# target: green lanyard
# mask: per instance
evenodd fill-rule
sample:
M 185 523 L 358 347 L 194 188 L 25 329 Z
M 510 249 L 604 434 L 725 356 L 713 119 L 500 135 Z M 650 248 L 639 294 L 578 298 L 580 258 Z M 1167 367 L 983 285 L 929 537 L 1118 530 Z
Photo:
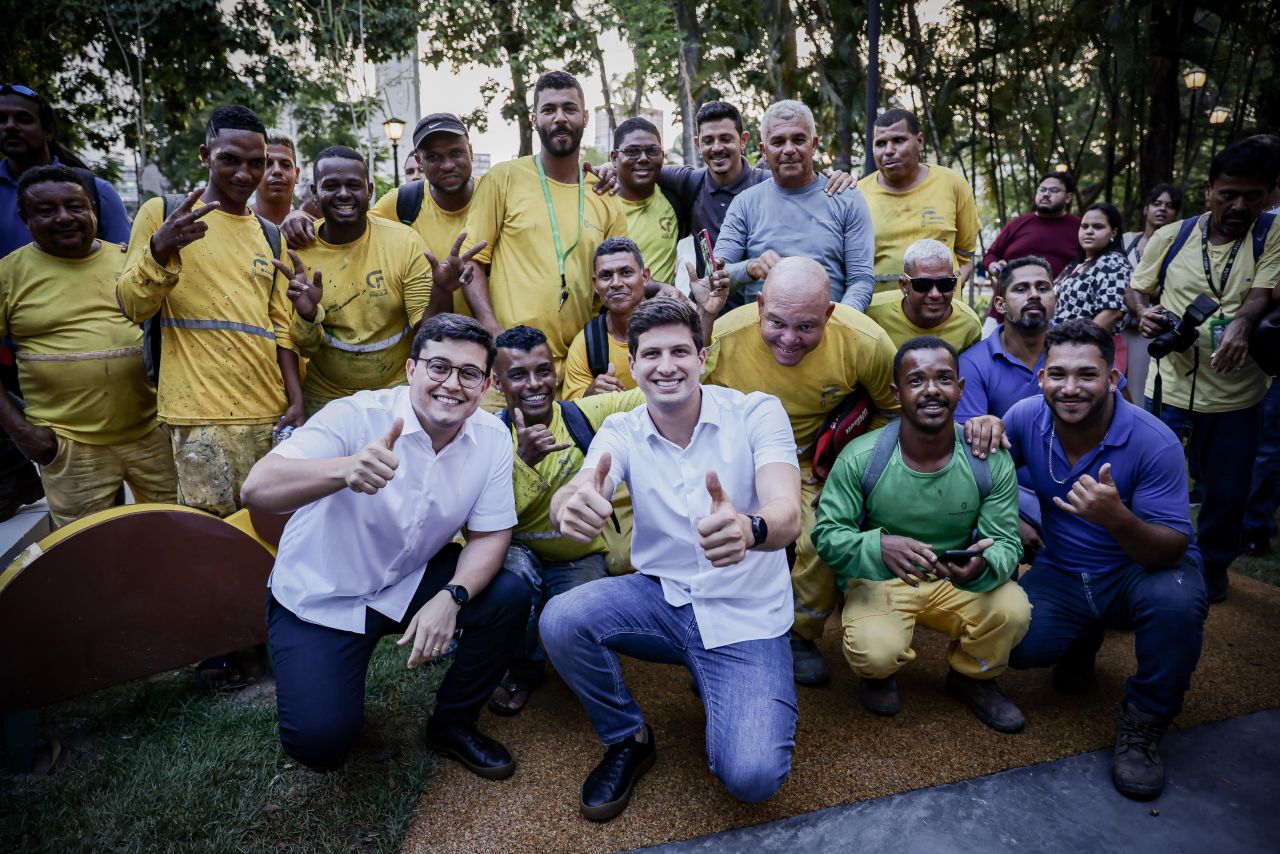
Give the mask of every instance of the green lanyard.
M 1221 291 L 1215 288 L 1208 248 L 1209 243 L 1208 238 L 1209 214 L 1205 214 L 1201 229 L 1202 235 L 1202 263 L 1207 283 L 1212 293 L 1221 302 L 1226 292 L 1230 275 L 1238 252 L 1244 240 L 1243 236 L 1235 242 L 1229 254 L 1221 274 Z
M 565 261 L 574 250 L 580 241 L 585 222 L 585 183 L 581 170 L 577 169 L 578 185 L 578 233 L 573 244 L 566 250 L 562 250 L 562 243 L 556 215 L 540 154 L 533 157 L 535 167 L 541 186 L 550 221 L 555 252 L 557 258 L 561 287 L 559 309 L 563 309 L 569 295 L 565 270 Z

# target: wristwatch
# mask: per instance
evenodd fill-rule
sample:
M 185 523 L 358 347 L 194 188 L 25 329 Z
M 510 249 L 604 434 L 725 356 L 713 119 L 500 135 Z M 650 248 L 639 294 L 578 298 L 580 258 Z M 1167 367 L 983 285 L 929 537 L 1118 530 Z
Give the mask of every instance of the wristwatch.
M 448 592 L 459 607 L 465 606 L 469 600 L 469 594 L 466 588 L 461 585 L 446 585 L 443 589 Z
M 768 529 L 765 520 L 760 515 L 748 515 L 748 519 L 750 523 L 753 539 L 752 548 L 758 547 L 765 542 L 768 536 Z

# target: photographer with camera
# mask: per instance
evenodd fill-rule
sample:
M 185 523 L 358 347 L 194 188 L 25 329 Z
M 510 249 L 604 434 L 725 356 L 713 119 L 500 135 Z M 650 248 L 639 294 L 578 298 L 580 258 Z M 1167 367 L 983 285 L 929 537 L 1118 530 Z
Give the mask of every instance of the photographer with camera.
M 1204 189 L 1205 214 L 1163 227 L 1153 235 L 1129 286 L 1130 308 L 1139 314 L 1141 335 L 1152 340 L 1150 354 L 1157 367 L 1147 378 L 1147 406 L 1184 441 L 1192 474 L 1200 481 L 1203 495 L 1197 530 L 1210 602 L 1222 602 L 1227 596 L 1227 568 L 1242 551 L 1242 525 L 1262 423 L 1262 404 L 1270 379 L 1248 355 L 1248 338 L 1269 306 L 1270 292 L 1280 275 L 1280 228 L 1274 227 L 1274 215 L 1263 213 L 1280 168 L 1273 150 L 1253 138 L 1234 143 L 1214 157 Z

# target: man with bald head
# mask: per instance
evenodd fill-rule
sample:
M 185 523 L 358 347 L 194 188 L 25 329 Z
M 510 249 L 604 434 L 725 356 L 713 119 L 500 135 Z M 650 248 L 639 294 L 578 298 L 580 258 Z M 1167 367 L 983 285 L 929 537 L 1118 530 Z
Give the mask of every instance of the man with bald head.
M 981 320 L 965 302 L 955 300 L 959 279 L 952 250 L 943 242 L 933 239 L 921 239 L 911 244 L 904 253 L 902 263 L 904 271 L 898 278 L 898 289 L 876 294 L 866 314 L 889 334 L 895 347 L 900 347 L 913 338 L 926 335 L 938 337 L 960 352 L 981 340 Z
M 894 348 L 888 335 L 854 307 L 832 302 L 829 277 L 823 265 L 807 257 L 783 257 L 770 269 L 754 304 L 743 305 L 716 319 L 725 292 L 707 298 L 705 288 L 693 288 L 701 303 L 704 330 L 709 346 L 704 382 L 730 387 L 745 393 L 761 391 L 778 397 L 788 415 L 799 455 L 802 479 L 802 530 L 791 575 L 796 617 L 790 637 L 797 683 L 804 685 L 823 684 L 830 672 L 815 644 L 836 604 L 835 575 L 817 556 L 809 536 L 815 520 L 813 505 L 822 486 L 811 474 L 810 464 L 816 437 L 833 410 L 859 386 L 864 388 L 879 411 L 871 426 L 887 424 L 887 414 L 900 411 L 891 391 Z

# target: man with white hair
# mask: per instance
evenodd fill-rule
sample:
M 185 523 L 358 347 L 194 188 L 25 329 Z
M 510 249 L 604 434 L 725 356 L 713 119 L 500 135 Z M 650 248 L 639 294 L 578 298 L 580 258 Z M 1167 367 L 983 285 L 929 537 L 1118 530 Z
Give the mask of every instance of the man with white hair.
M 876 294 L 866 314 L 887 332 L 895 347 L 900 347 L 914 337 L 929 335 L 943 339 L 960 353 L 981 339 L 981 320 L 965 302 L 956 303 L 954 299 L 959 278 L 954 266 L 953 251 L 945 244 L 935 239 L 922 239 L 911 244 L 904 253 L 902 263 L 904 271 L 898 278 L 898 290 Z
M 720 277 L 728 279 L 729 287 L 749 300 L 759 294 L 770 269 L 784 256 L 808 257 L 820 262 L 829 277 L 831 299 L 865 312 L 874 290 L 873 260 L 875 242 L 869 208 L 860 192 L 850 191 L 831 197 L 824 192 L 829 179 L 813 171 L 813 156 L 818 144 L 812 111 L 799 101 L 785 100 L 774 103 L 766 112 L 761 123 L 761 150 L 772 172 L 772 179 L 740 193 L 730 204 L 714 248 L 716 258 L 727 263 Z

